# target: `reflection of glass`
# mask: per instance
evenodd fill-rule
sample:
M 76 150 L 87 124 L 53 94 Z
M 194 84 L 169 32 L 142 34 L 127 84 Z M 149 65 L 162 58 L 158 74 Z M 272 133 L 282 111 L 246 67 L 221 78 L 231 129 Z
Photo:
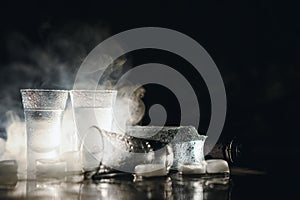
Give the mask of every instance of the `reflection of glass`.
M 62 90 L 55 90 L 33 89 L 22 89 L 21 91 L 26 123 L 27 145 L 27 173 L 32 174 L 35 170 L 36 159 L 53 159 L 58 157 L 60 145 L 61 131 L 61 125 L 62 115 L 65 108 L 66 102 L 68 95 L 68 91 Z
M 212 199 L 229 200 L 230 198 L 231 187 L 230 186 L 230 180 L 229 176 L 225 175 L 204 176 L 194 175 L 181 175 L 179 173 L 172 175 L 173 189 L 174 199 L 203 199 L 207 200 Z
M 30 186 L 30 190 L 27 190 L 27 192 L 26 197 L 29 199 L 47 199 L 58 200 L 62 199 L 61 194 L 61 188 L 59 184 L 55 184 L 50 182 L 30 182 L 28 183 Z
M 142 181 L 137 181 L 133 182 L 129 177 L 122 177 L 125 179 L 115 179 L 111 178 L 109 179 L 105 179 L 94 184 L 91 182 L 84 182 L 81 186 L 79 197 L 78 199 L 86 200 L 89 199 L 121 199 L 125 200 L 140 199 L 172 199 L 172 180 L 168 177 L 162 177 L 156 178 L 146 179 Z
M 98 128 L 104 130 L 111 131 L 112 127 L 113 117 L 113 106 L 115 102 L 117 91 L 113 90 L 71 90 L 70 93 L 73 109 L 76 124 L 77 134 L 79 138 L 79 146 L 81 150 L 82 154 L 83 168 L 86 170 L 92 170 L 98 167 L 100 163 L 101 159 L 102 143 L 102 136 L 98 133 Z
M 67 181 L 64 179 L 47 179 L 41 181 L 35 180 L 20 181 L 13 187 L 1 188 L 0 199 L 81 199 L 85 200 L 94 199 L 122 199 L 126 200 L 137 199 L 193 199 L 214 200 L 212 199 L 228 200 L 231 198 L 232 186 L 230 177 L 222 175 L 208 176 L 199 176 L 195 175 L 191 176 L 185 176 L 178 173 L 172 173 L 170 176 L 145 178 L 142 180 L 133 179 L 132 175 L 128 174 L 123 174 L 123 176 L 114 178 L 110 177 L 102 178 L 100 180 L 88 181 Z M 253 187 L 257 189 L 250 180 L 254 179 L 250 175 L 248 180 L 245 176 L 241 177 L 237 176 L 234 180 L 241 181 L 246 181 L 242 188 L 240 187 L 235 189 L 244 189 L 244 187 Z M 245 199 L 249 193 L 243 193 L 242 195 L 237 191 L 235 191 L 235 199 Z M 26 184 L 28 189 L 26 194 L 25 188 Z M 265 179 L 257 179 L 261 181 Z
M 147 196 L 148 199 L 174 199 L 172 193 L 177 191 L 174 191 L 174 188 L 172 188 L 172 181 L 170 177 L 158 177 L 154 178 L 144 179 L 141 181 L 135 181 L 134 184 L 137 190 L 137 193 L 144 196 Z

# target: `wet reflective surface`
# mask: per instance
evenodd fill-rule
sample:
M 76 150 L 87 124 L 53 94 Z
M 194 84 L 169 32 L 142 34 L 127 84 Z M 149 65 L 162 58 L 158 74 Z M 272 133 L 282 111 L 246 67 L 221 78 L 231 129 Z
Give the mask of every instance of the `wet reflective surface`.
M 216 199 L 220 200 L 239 199 L 265 199 L 260 197 L 273 197 L 274 191 L 268 190 L 268 186 L 265 181 L 269 180 L 269 176 L 251 171 L 237 171 L 230 176 L 226 175 L 204 176 L 183 176 L 178 173 L 172 173 L 168 176 L 155 178 L 140 179 L 128 174 L 113 177 L 105 176 L 97 180 L 83 180 L 83 177 L 78 175 L 66 177 L 59 179 L 44 179 L 39 181 L 29 180 L 25 181 L 17 180 L 17 177 L 10 177 L 2 175 L 0 183 L 0 199 L 126 199 L 194 199 L 207 200 Z M 272 181 L 268 184 L 277 184 Z M 278 196 L 276 192 L 274 196 Z

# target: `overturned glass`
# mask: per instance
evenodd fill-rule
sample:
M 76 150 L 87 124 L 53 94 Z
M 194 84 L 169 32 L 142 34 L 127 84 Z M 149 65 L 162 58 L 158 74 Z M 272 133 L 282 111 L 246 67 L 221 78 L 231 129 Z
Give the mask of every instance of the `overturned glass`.
M 135 173 L 135 169 L 138 165 L 151 164 L 159 164 L 168 170 L 173 163 L 166 160 L 171 156 L 166 157 L 171 153 L 165 149 L 160 150 L 162 151 L 154 152 L 150 145 L 148 141 L 126 135 L 121 135 L 117 133 L 104 130 L 94 126 L 89 129 L 89 133 L 91 133 L 94 135 L 98 134 L 99 140 L 97 140 L 98 150 L 99 153 L 97 158 L 101 161 L 93 164 L 100 164 L 100 168 L 97 174 L 97 177 L 101 178 L 101 174 L 114 173 Z M 82 148 L 83 154 L 87 155 L 90 157 L 95 156 L 89 152 L 85 152 Z M 88 160 L 83 161 L 87 163 Z
M 156 149 L 168 144 L 173 150 L 174 155 L 174 159 L 173 164 L 171 168 L 177 170 L 179 163 L 199 163 L 205 160 L 204 157 L 204 150 L 203 150 L 205 139 L 206 141 L 207 136 L 203 135 L 199 135 L 197 130 L 192 126 L 169 127 L 167 126 L 163 127 L 159 126 L 128 126 L 126 134 L 134 137 L 142 139 L 146 139 L 152 147 L 152 148 Z

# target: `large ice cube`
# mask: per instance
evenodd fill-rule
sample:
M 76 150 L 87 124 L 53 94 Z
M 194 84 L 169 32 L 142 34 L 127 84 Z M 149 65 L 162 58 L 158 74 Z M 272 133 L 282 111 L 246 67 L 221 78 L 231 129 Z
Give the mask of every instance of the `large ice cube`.
M 198 163 L 183 163 L 185 164 L 179 163 L 178 166 L 178 171 L 182 174 L 205 174 L 206 172 L 206 165 L 207 165 L 205 161 Z
M 161 164 L 140 164 L 142 165 L 137 165 L 135 168 L 135 174 L 139 176 L 148 177 L 152 177 L 163 176 L 167 175 L 168 171 L 165 165 Z
M 213 159 L 205 161 L 207 162 L 207 169 L 206 167 L 207 173 L 228 173 L 230 172 L 229 167 L 227 161 L 220 159 Z

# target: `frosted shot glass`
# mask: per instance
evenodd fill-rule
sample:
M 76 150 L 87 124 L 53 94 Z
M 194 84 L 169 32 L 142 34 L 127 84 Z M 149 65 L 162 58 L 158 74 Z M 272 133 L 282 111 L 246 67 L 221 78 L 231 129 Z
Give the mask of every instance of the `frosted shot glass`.
M 117 92 L 116 90 L 71 90 L 70 94 L 75 121 L 77 134 L 78 138 L 79 147 L 81 154 L 83 165 L 83 169 L 86 171 L 92 170 L 96 168 L 100 165 L 103 146 L 102 141 L 102 137 L 98 130 L 99 129 L 107 131 L 112 131 L 113 115 L 113 107 L 115 103 Z
M 205 161 L 204 154 L 204 149 L 203 151 L 205 139 L 208 137 L 201 135 L 202 138 L 197 140 L 178 142 L 174 144 L 173 143 L 174 156 L 175 158 L 173 164 L 172 169 L 178 170 L 179 169 L 181 164 L 190 164 L 201 163 Z
M 24 109 L 26 127 L 27 143 L 27 174 L 29 178 L 36 173 L 36 161 L 40 159 L 54 159 L 58 158 L 60 149 L 61 127 L 62 116 L 63 114 L 68 96 L 68 91 L 64 90 L 57 90 L 35 89 L 21 89 L 22 101 Z

